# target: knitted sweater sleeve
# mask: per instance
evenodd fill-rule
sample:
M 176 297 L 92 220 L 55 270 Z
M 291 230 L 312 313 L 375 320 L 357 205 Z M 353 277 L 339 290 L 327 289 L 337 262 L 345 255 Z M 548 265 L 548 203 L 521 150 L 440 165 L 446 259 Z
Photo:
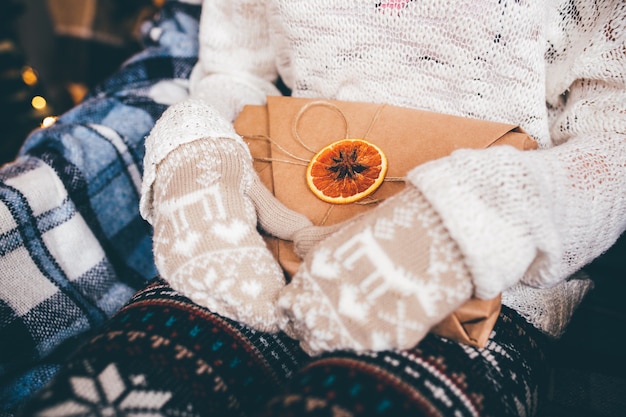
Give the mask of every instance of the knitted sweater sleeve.
M 279 94 L 274 84 L 277 74 L 273 50 L 270 41 L 269 24 L 266 15 L 266 0 L 204 0 L 200 24 L 199 39 L 200 43 L 199 60 L 191 77 L 191 95 L 206 100 L 228 120 L 232 122 L 245 104 L 265 104 L 265 96 Z
M 596 27 L 581 25 L 584 20 L 564 22 L 553 56 L 548 58 L 547 79 L 548 107 L 550 112 L 553 147 L 527 152 L 501 147 L 480 151 L 457 151 L 448 157 L 416 168 L 408 174 L 409 180 L 419 188 L 441 216 L 451 235 L 458 243 L 473 276 L 476 297 L 489 298 L 519 282 L 538 287 L 548 287 L 560 282 L 599 255 L 615 242 L 626 226 L 626 118 L 624 112 L 626 105 L 626 7 L 623 2 L 615 2 L 615 10 L 607 10 L 605 16 L 596 16 Z
M 169 108 L 157 123 L 146 141 L 145 167 L 140 208 L 143 217 L 151 222 L 152 200 L 152 186 L 157 176 L 157 168 L 167 155 L 182 145 L 203 138 L 227 138 L 240 142 L 245 155 L 248 149 L 232 127 L 232 122 L 245 104 L 265 104 L 266 96 L 280 94 L 274 83 L 278 76 L 270 43 L 268 25 L 265 15 L 265 0 L 202 0 L 202 11 L 200 16 L 198 61 L 193 70 L 189 82 L 189 96 Z

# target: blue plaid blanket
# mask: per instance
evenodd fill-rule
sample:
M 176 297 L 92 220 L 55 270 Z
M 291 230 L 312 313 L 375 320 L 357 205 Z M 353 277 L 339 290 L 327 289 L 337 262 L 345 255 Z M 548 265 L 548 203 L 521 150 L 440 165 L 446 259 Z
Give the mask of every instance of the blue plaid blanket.
M 187 93 L 186 80 L 197 59 L 197 36 L 200 0 L 169 0 L 157 16 L 143 27 L 145 48 L 122 66 L 119 71 L 99 86 L 79 105 L 61 116 L 53 126 L 35 131 L 27 138 L 16 161 L 0 168 L 0 415 L 10 415 L 12 409 L 51 379 L 67 356 L 92 332 L 96 330 L 131 297 L 133 293 L 156 275 L 151 252 L 151 229 L 138 213 L 144 150 L 144 139 L 167 106 L 185 97 Z

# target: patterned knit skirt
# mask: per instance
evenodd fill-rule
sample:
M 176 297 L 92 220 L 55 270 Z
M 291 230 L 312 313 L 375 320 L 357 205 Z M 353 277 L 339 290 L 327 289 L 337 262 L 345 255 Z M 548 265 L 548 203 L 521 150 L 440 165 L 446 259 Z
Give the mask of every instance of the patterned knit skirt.
M 334 352 L 311 358 L 299 349 L 298 344 L 282 333 L 270 334 L 258 332 L 209 312 L 174 291 L 163 280 L 156 280 L 136 294 L 107 324 L 103 330 L 78 349 L 52 382 L 24 406 L 21 416 L 303 416 L 534 416 L 548 380 L 544 352 L 547 343 L 544 336 L 512 310 L 504 306 L 487 346 L 481 349 L 463 345 L 431 334 L 411 350 L 370 353 Z

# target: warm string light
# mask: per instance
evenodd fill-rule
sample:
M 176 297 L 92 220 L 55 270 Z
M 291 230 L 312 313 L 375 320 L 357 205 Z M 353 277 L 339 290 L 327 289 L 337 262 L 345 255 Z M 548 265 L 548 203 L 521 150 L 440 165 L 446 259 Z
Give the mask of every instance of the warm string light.
M 42 110 L 47 106 L 47 102 L 45 98 L 39 95 L 32 97 L 31 103 L 32 107 L 37 110 Z
M 25 66 L 22 70 L 21 74 L 23 82 L 27 85 L 32 86 L 36 85 L 38 82 L 38 75 L 36 71 L 31 67 L 29 66 Z
M 39 77 L 37 71 L 33 68 L 29 66 L 23 66 L 21 73 L 21 77 L 24 83 L 29 86 L 35 86 L 39 81 Z M 36 110 L 41 111 L 45 109 L 48 105 L 47 100 L 42 96 L 38 95 L 31 98 L 31 106 Z M 40 125 L 43 129 L 51 126 L 57 121 L 58 117 L 56 116 L 45 116 Z
M 44 118 L 41 124 L 42 129 L 43 128 L 46 128 L 51 126 L 57 121 L 58 117 L 56 116 L 48 116 Z

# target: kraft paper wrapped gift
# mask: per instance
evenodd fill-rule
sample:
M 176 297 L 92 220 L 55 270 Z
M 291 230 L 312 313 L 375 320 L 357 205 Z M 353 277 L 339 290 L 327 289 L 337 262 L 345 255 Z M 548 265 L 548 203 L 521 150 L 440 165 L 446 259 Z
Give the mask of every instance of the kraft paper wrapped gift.
M 354 217 L 404 188 L 403 179 L 409 170 L 422 163 L 445 156 L 457 149 L 466 148 L 480 149 L 492 146 L 509 145 L 522 150 L 536 149 L 536 142 L 518 126 L 466 118 L 381 104 L 269 96 L 265 106 L 246 106 L 235 121 L 235 128 L 248 144 L 254 159 L 254 165 L 262 181 L 284 205 L 305 215 L 316 225 L 332 225 Z M 333 204 L 322 201 L 308 188 L 306 181 L 306 166 L 314 154 L 330 143 L 347 138 L 360 138 L 376 144 L 386 155 L 388 162 L 386 180 L 375 192 L 363 200 L 349 204 Z M 491 300 L 472 299 L 431 330 L 436 333 L 461 342 L 480 347 L 484 346 L 499 314 L 501 304 L 499 296 Z M 293 275 L 302 261 L 294 252 L 292 243 L 268 236 L 265 240 L 288 276 Z

